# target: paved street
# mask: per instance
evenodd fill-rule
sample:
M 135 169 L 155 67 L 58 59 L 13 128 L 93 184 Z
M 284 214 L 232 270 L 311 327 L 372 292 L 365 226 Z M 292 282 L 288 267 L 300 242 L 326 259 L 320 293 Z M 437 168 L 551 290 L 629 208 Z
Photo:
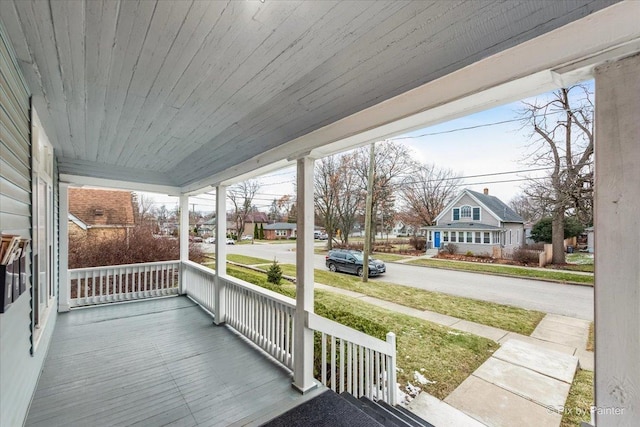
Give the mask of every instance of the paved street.
M 534 280 L 513 278 L 430 268 L 394 263 L 387 263 L 387 273 L 380 277 L 371 280 L 384 281 L 423 289 L 521 307 L 561 315 L 589 320 L 593 320 L 593 288 L 584 286 L 565 285 Z M 228 253 L 238 253 L 271 260 L 275 257 L 281 263 L 295 264 L 294 244 L 282 244 L 264 245 L 247 245 L 227 246 Z M 323 255 L 315 255 L 315 268 L 326 269 Z

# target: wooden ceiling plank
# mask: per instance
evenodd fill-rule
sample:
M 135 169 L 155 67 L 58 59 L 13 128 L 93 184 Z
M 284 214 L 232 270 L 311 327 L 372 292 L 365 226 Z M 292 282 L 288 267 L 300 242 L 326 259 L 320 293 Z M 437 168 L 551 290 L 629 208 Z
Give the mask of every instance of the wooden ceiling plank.
M 44 2 L 17 2 L 15 4 L 31 54 L 33 62 L 38 64 L 38 79 L 40 83 L 34 96 L 40 96 L 44 102 L 39 103 L 39 111 L 45 108 L 49 111 L 45 114 L 49 117 L 47 134 L 51 140 L 57 141 L 61 152 L 76 155 L 76 150 L 69 138 L 69 129 L 64 102 L 62 83 L 59 72 L 60 66 L 57 60 L 56 46 L 48 4 Z
M 86 120 L 85 137 L 87 148 L 87 160 L 98 161 L 100 148 L 107 144 L 102 140 L 101 129 L 106 119 L 106 111 L 107 89 L 111 70 L 114 64 L 112 56 L 114 48 L 117 23 L 120 9 L 120 3 L 111 1 L 87 1 L 86 6 L 86 23 L 84 43 L 85 43 L 86 55 L 84 63 L 86 92 L 85 97 L 85 114 Z
M 219 2 L 208 2 L 196 1 L 192 6 L 173 44 L 170 49 L 158 75 L 153 83 L 142 107 L 135 126 L 140 132 L 131 134 L 128 139 L 127 146 L 136 141 L 157 141 L 159 137 L 171 123 L 178 110 L 165 103 L 166 99 L 172 89 L 202 45 L 205 38 L 211 29 L 211 25 L 222 9 L 225 3 Z M 133 162 L 131 166 L 138 166 Z M 161 155 L 166 155 L 163 151 Z
M 84 19 L 84 2 L 68 1 L 57 1 L 51 3 L 51 10 L 59 63 L 62 64 L 61 73 L 67 117 L 69 117 L 70 139 L 79 157 L 86 157 L 85 119 L 86 105 L 85 76 Z
M 108 151 L 102 153 L 106 162 L 117 164 L 122 157 L 123 150 L 126 144 L 126 138 L 133 125 L 133 120 L 144 99 L 130 92 L 133 75 L 139 59 L 157 3 L 149 1 L 142 1 L 132 5 L 133 11 L 125 7 L 135 2 L 123 2 L 118 18 L 118 24 L 116 36 L 116 41 L 125 44 L 124 52 L 118 52 L 118 57 L 113 59 L 121 62 L 121 67 L 110 78 L 110 83 L 107 92 L 110 96 L 112 89 L 114 98 L 107 101 L 107 106 L 110 110 L 107 114 L 112 120 L 106 124 L 107 135 L 110 139 L 106 141 Z M 129 21 L 128 13 L 133 13 L 133 22 Z M 123 32 L 120 34 L 120 24 L 123 20 Z
M 123 81 L 121 77 L 130 40 L 138 13 L 138 3 L 131 1 L 119 3 L 113 22 L 109 27 L 114 33 L 109 37 L 100 37 L 91 44 L 98 46 L 93 50 L 91 60 L 87 60 L 87 68 L 92 67 L 92 73 L 87 72 L 88 77 L 98 72 L 99 77 L 88 84 L 90 90 L 94 91 L 94 97 L 90 97 L 90 117 L 97 119 L 95 125 L 100 129 L 92 129 L 92 137 L 96 136 L 101 143 L 98 148 L 97 155 L 97 162 L 108 162 L 114 151 L 113 143 L 117 129 L 117 124 L 126 96 L 126 88 L 129 81 Z M 103 23 L 108 21 L 107 16 L 114 16 L 110 13 L 104 14 L 101 7 L 95 11 L 98 17 L 104 17 Z M 103 39 L 111 40 L 110 45 L 100 43 Z M 89 41 L 87 41 L 87 49 L 90 50 Z M 100 32 L 96 32 L 91 36 L 95 37 Z M 100 21 L 94 19 L 96 26 Z M 147 1 L 147 7 L 152 3 Z M 109 58 L 109 63 L 103 63 Z

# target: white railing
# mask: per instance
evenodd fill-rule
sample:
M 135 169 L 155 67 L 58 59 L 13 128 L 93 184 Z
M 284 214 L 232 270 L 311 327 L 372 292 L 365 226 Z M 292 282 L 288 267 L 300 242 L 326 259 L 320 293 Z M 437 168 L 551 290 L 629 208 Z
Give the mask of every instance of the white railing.
M 294 345 L 293 341 L 295 300 L 265 289 L 231 277 L 225 277 L 220 279 L 225 288 L 225 322 L 284 365 L 293 370 L 293 363 Z
M 191 261 L 187 261 L 182 263 L 185 272 L 184 279 L 185 283 L 183 284 L 184 290 L 191 298 L 211 313 L 215 313 L 215 300 L 216 296 L 215 281 L 215 270 L 213 270 Z
M 179 277 L 180 261 L 164 261 L 158 262 L 83 268 L 69 270 L 70 307 L 74 307 L 132 300 L 177 294 L 179 289 Z
M 315 347 L 315 355 L 319 353 L 320 369 L 316 377 L 324 385 L 339 393 L 346 391 L 357 397 L 365 396 L 370 399 L 382 400 L 392 405 L 397 404 L 396 379 L 396 357 L 395 334 L 388 332 L 386 342 L 338 323 L 312 313 L 307 313 L 307 326 L 316 332 Z

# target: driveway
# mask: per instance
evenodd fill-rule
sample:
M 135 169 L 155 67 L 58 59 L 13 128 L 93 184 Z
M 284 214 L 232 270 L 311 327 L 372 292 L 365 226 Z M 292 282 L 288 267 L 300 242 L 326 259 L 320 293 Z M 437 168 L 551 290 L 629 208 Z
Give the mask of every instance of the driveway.
M 387 273 L 371 280 L 383 281 L 433 291 L 530 309 L 593 321 L 593 287 L 566 285 L 528 279 L 513 278 L 466 272 L 430 268 L 397 263 L 387 263 Z M 247 245 L 227 246 L 228 253 L 237 253 L 272 260 L 275 256 L 279 263 L 295 264 L 295 244 L 255 244 Z M 314 268 L 325 270 L 324 255 L 314 255 Z

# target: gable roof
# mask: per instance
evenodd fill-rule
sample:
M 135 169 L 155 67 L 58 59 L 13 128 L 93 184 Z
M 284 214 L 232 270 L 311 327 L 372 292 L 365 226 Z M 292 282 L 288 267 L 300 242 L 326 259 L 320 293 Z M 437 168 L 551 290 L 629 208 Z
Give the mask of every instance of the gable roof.
M 506 204 L 498 198 L 494 196 L 469 190 L 464 190 L 474 197 L 488 209 L 492 211 L 502 222 L 517 222 L 524 223 L 524 219 Z
M 265 225 L 263 230 L 294 230 L 297 228 L 297 224 L 293 223 L 291 223 L 277 222 L 277 223 Z
M 88 226 L 133 226 L 135 223 L 131 192 L 127 191 L 77 188 L 69 188 L 69 213 Z
M 443 217 L 443 215 L 457 205 L 461 198 L 466 194 L 487 210 L 489 214 L 493 216 L 500 221 L 505 222 L 509 222 L 524 223 L 523 218 L 519 216 L 516 212 L 498 198 L 490 195 L 481 193 L 467 189 L 463 189 L 435 218 L 435 222 L 438 223 Z

